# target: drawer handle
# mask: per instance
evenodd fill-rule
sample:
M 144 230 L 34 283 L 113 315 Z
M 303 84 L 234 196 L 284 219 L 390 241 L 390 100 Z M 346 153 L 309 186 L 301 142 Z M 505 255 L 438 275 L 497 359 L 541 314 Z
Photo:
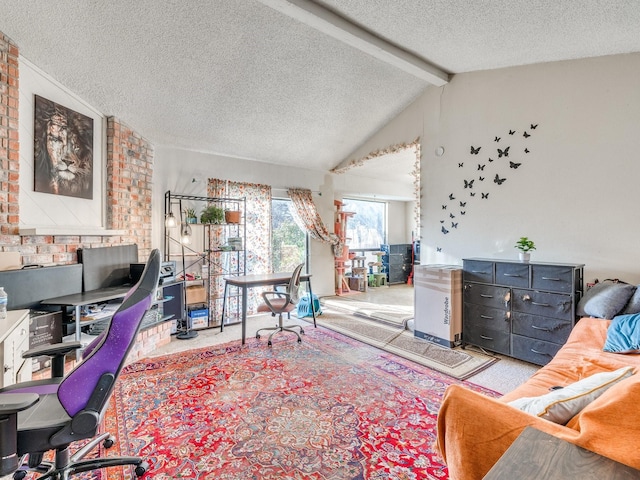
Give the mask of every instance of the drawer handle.
M 535 325 L 531 325 L 532 328 L 536 330 L 542 330 L 540 331 L 550 332 L 551 330 L 547 328 L 539 327 Z
M 548 354 L 544 352 L 538 351 L 532 348 L 529 350 L 534 353 L 539 355 L 543 355 L 548 356 Z
M 546 277 L 545 278 L 543 275 L 542 280 L 557 281 L 561 281 L 561 279 L 560 278 Z
M 493 295 L 484 294 L 480 294 L 480 297 L 485 298 L 493 298 Z
M 492 337 L 488 337 L 483 335 L 480 335 L 481 338 L 485 340 L 493 340 L 493 338 Z
M 548 307 L 551 305 L 546 303 L 534 302 L 532 300 L 531 304 L 534 305 L 539 306 Z
M 471 270 L 471 273 L 487 274 L 488 274 L 488 272 L 475 270 Z
M 514 274 L 504 273 L 503 275 L 507 277 L 521 277 L 521 275 L 519 274 Z
M 483 315 L 480 315 L 481 318 L 486 319 L 492 319 L 495 317 Z

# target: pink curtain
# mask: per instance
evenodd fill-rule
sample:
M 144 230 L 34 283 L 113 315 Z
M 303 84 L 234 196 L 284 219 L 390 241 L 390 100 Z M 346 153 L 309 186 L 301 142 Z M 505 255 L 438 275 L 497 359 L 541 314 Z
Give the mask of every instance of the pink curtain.
M 267 185 L 234 182 L 220 179 L 208 179 L 207 192 L 208 197 L 225 198 L 246 198 L 246 211 L 241 213 L 246 230 L 246 243 L 244 247 L 246 251 L 246 274 L 262 274 L 271 272 L 271 208 L 272 198 L 271 187 Z M 223 271 L 236 271 L 236 255 L 229 255 L 224 252 L 213 252 L 211 269 L 219 268 Z M 224 282 L 221 275 L 212 276 L 211 289 L 211 299 L 221 299 L 216 304 L 213 318 L 220 318 L 222 313 L 222 298 L 224 291 Z M 247 314 L 256 313 L 257 306 L 261 301 L 259 289 L 249 289 L 247 304 Z M 241 299 L 234 295 L 227 299 L 228 313 L 239 311 L 239 303 Z M 243 265 L 239 265 L 241 272 Z M 222 231 L 218 230 L 220 236 Z
M 333 245 L 334 256 L 342 256 L 344 244 L 336 234 L 329 232 L 318 213 L 314 202 L 313 201 L 311 190 L 305 189 L 288 189 L 288 194 L 292 201 L 295 215 L 301 224 L 312 238 Z

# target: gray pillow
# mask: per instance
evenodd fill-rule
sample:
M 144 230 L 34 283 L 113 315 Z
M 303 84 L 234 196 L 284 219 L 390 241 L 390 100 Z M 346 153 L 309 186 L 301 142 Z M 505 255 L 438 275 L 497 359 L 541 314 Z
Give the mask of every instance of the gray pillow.
M 622 314 L 633 314 L 640 313 L 640 288 L 637 287 L 636 291 L 628 302 L 623 311 Z
M 636 286 L 622 283 L 602 282 L 595 285 L 588 290 L 578 304 L 577 311 L 577 315 L 582 316 L 589 316 L 598 318 L 611 319 L 623 310 L 623 309 L 636 290 Z

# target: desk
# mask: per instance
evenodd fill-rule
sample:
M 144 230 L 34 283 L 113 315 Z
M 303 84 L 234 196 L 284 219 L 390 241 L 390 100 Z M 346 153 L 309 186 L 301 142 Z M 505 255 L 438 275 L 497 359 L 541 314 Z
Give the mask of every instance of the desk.
M 639 479 L 640 472 L 628 466 L 619 463 L 531 427 L 527 427 L 523 431 L 483 479 L 486 480 L 510 480 L 516 478 L 523 480 L 531 479 L 562 480 L 573 478 L 579 478 L 585 480 L 598 480 L 603 479 L 614 480 Z
M 223 330 L 225 317 L 227 293 L 230 285 L 242 289 L 242 344 L 245 345 L 246 331 L 247 293 L 249 288 L 287 284 L 290 281 L 292 273 L 272 273 L 270 274 L 259 274 L 239 276 L 232 276 L 224 277 L 225 285 L 222 310 L 221 331 Z M 314 327 L 316 327 L 316 321 L 311 282 L 311 274 L 302 274 L 300 278 L 301 283 L 306 282 L 308 286 L 313 317 Z
M 75 313 L 75 341 L 81 341 L 81 306 L 105 302 L 111 300 L 123 298 L 132 286 L 126 284 L 125 286 L 111 287 L 68 295 L 42 300 L 41 304 L 45 305 L 68 306 L 74 307 Z M 93 322 L 84 322 L 85 326 Z

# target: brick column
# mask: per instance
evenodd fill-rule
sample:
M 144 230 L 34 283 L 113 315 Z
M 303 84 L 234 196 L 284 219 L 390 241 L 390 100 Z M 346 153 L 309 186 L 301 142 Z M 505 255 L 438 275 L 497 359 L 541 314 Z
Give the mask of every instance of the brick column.
M 0 233 L 2 237 L 2 243 L 14 244 L 18 241 L 7 236 L 18 234 L 19 224 L 19 136 L 18 132 L 19 124 L 19 82 L 18 47 L 10 41 L 7 37 L 0 33 Z

